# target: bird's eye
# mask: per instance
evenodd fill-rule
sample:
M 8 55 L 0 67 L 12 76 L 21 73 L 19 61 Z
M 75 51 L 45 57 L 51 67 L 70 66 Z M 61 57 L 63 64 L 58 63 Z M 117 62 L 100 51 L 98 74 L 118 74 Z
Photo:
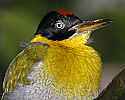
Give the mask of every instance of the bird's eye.
M 58 20 L 55 25 L 56 28 L 60 29 L 64 29 L 65 28 L 65 24 L 60 20 Z

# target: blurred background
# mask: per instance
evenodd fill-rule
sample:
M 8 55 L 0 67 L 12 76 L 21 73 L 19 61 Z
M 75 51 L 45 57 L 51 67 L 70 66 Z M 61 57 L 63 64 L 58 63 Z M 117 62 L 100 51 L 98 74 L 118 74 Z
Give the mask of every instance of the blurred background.
M 91 45 L 98 51 L 102 58 L 104 67 L 103 73 L 102 84 L 101 82 L 103 89 L 111 80 L 125 65 L 125 0 L 29 0 L 31 1 L 25 0 L 0 0 L 0 93 L 2 93 L 2 83 L 5 72 L 9 64 L 12 60 L 22 49 L 19 44 L 24 41 L 29 42 L 35 32 L 40 21 L 43 16 L 49 11 L 61 8 L 67 9 L 73 12 L 77 15 L 83 19 L 88 20 L 96 19 L 101 18 L 107 18 L 113 20 L 112 24 L 102 29 L 95 31 L 92 35 L 92 39 L 93 37 L 94 41 Z

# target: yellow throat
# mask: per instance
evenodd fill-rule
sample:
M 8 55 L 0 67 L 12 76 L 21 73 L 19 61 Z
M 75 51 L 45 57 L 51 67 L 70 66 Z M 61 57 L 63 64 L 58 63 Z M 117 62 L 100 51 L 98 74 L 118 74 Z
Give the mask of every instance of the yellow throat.
M 96 95 L 98 91 L 99 87 L 100 80 L 101 76 L 101 60 L 97 52 L 91 47 L 87 45 L 86 44 L 88 37 L 89 39 L 90 33 L 90 32 L 85 33 L 87 34 L 83 34 L 76 36 L 72 37 L 72 38 L 60 41 L 56 41 L 50 40 L 40 35 L 36 35 L 35 38 L 30 42 L 39 42 L 46 43 L 48 46 L 47 53 L 44 57 L 44 59 L 43 61 L 48 74 L 50 76 L 53 78 L 53 84 L 57 93 L 61 93 L 68 96 L 74 96 L 72 95 L 83 96 L 89 96 Z

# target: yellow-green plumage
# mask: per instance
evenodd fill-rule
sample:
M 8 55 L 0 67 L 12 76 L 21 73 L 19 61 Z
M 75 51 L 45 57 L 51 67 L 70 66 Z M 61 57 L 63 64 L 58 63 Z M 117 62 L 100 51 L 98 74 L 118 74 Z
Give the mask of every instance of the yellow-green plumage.
M 47 67 L 45 68 L 49 71 L 48 72 L 49 75 L 54 77 L 53 83 L 57 92 L 58 96 L 60 94 L 60 90 L 64 95 L 71 96 L 84 96 L 97 95 L 99 88 L 99 84 L 101 76 L 101 60 L 97 52 L 91 47 L 86 45 L 87 39 L 89 38 L 90 32 L 88 32 L 88 33 L 77 36 L 71 39 L 69 39 L 61 41 L 52 41 L 42 37 L 39 38 L 39 36 L 34 40 L 32 41 L 42 41 L 48 44 L 49 46 L 47 52 L 47 53 L 44 58 L 44 63 Z
M 66 98 L 64 99 L 57 99 L 60 100 L 87 100 L 91 99 L 97 95 L 99 90 L 99 86 L 101 75 L 101 60 L 97 52 L 91 47 L 87 45 L 86 44 L 88 37 L 89 39 L 90 32 L 88 32 L 88 33 L 76 36 L 72 38 L 60 41 L 57 41 L 49 40 L 46 38 L 39 35 L 38 35 L 31 41 L 31 45 L 25 49 L 22 53 L 20 53 L 10 65 L 10 66 L 5 78 L 4 85 L 5 94 L 6 94 L 15 90 L 17 86 L 17 84 L 23 84 L 24 86 L 27 85 L 27 86 L 32 84 L 31 79 L 30 81 L 27 77 L 29 73 L 30 73 L 32 69 L 32 65 L 38 61 L 42 61 L 43 62 L 43 66 L 41 66 L 41 72 L 38 79 L 39 79 L 42 88 L 43 81 L 51 80 L 51 82 L 50 91 L 51 91 L 57 96 L 63 96 Z M 38 42 L 42 42 L 40 45 L 34 44 Z M 47 100 L 57 100 L 55 99 L 45 99 Z M 42 43 L 45 44 L 47 45 L 42 45 Z M 75 97 L 79 99 L 74 99 Z M 53 95 L 54 94 L 49 94 L 49 95 Z M 45 79 L 44 77 L 45 74 Z
M 61 89 L 63 93 L 64 92 L 65 95 L 73 96 L 74 95 L 80 95 L 84 96 L 88 95 L 93 94 L 98 91 L 100 78 L 101 70 L 100 71 L 101 63 L 100 58 L 94 49 L 88 46 L 84 45 L 83 45 L 76 47 L 66 47 L 61 44 L 56 45 L 56 43 L 55 42 L 54 46 L 50 46 L 50 48 L 48 48 L 48 52 L 46 57 L 45 55 L 45 65 L 47 65 L 47 70 L 48 70 L 50 75 L 54 76 L 54 84 L 56 88 L 59 92 Z
M 30 71 L 33 64 L 38 60 L 43 58 L 44 53 L 43 50 L 44 52 L 44 47 L 42 46 L 30 46 L 32 45 L 29 46 L 15 57 L 15 58 L 11 63 L 7 71 L 4 81 L 3 87 L 5 92 L 8 92 L 14 90 L 15 86 L 16 88 L 17 83 L 21 83 L 25 85 L 28 84 L 30 84 L 30 82 L 27 78 L 27 76 Z

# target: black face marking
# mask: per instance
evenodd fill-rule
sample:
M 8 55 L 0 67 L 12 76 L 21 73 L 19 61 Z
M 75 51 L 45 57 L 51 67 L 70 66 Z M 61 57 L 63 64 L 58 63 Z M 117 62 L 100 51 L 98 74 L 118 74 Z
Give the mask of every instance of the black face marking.
M 39 26 L 35 35 L 37 34 L 41 34 L 43 36 L 47 37 L 48 39 L 55 40 L 63 40 L 68 38 L 74 34 L 75 32 L 75 30 L 68 31 L 69 29 L 70 28 L 75 25 L 82 22 L 77 16 L 71 15 L 64 16 L 59 13 L 55 11 L 51 11 L 53 12 L 48 13 L 43 19 L 39 25 Z

